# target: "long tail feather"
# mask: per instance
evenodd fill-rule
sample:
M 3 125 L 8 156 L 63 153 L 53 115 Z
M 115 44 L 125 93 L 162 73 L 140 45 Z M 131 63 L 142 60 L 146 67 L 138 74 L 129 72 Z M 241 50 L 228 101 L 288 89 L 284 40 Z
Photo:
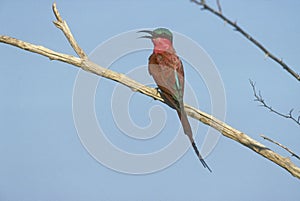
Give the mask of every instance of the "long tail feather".
M 172 96 L 167 93 L 161 93 L 161 94 L 163 98 L 170 107 L 176 110 L 180 120 L 185 134 L 188 136 L 194 150 L 197 156 L 204 167 L 205 168 L 207 168 L 211 173 L 212 171 L 207 164 L 201 155 L 199 151 L 193 138 L 193 135 L 191 127 L 186 113 L 184 109 L 183 102 L 181 101 L 176 101 Z
M 194 150 L 199 159 L 204 167 L 205 168 L 207 168 L 211 173 L 212 171 L 207 164 L 201 155 L 199 151 L 193 138 L 192 130 L 189 122 L 187 116 L 186 112 L 183 110 L 184 111 L 179 111 L 177 110 L 178 115 L 180 119 L 181 123 L 183 127 L 184 133 L 188 136 Z
M 207 168 L 211 173 L 212 171 L 207 164 L 203 158 L 198 150 L 197 146 L 196 146 L 195 142 L 192 142 L 192 145 L 195 152 L 201 162 L 204 167 L 205 168 Z

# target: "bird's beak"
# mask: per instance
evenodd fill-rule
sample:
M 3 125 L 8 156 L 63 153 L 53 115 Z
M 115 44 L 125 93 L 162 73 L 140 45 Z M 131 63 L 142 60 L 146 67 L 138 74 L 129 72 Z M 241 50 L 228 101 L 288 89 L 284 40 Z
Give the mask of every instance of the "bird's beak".
M 153 31 L 146 30 L 142 30 L 137 32 L 138 33 L 146 33 L 150 34 L 150 36 L 148 35 L 142 36 L 138 38 L 145 38 L 152 39 L 153 37 Z

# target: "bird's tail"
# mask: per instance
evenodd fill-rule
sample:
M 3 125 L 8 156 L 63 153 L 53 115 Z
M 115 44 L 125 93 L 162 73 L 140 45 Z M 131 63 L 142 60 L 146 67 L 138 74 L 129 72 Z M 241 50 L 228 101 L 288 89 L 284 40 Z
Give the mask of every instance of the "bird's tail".
M 192 130 L 189 122 L 188 119 L 186 112 L 182 109 L 181 111 L 179 110 L 177 110 L 178 115 L 180 119 L 184 132 L 189 138 L 189 139 L 196 154 L 204 167 L 208 169 L 211 173 L 212 172 L 208 165 L 207 164 L 204 160 L 199 151 L 193 138 Z M 183 107 L 182 107 L 181 108 L 185 108 Z

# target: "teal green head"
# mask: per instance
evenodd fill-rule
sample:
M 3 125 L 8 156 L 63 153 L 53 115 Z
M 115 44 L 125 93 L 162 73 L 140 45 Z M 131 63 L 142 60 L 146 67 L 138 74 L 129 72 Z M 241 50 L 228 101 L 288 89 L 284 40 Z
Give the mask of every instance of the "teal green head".
M 149 35 L 140 37 L 141 38 L 147 38 L 151 39 L 162 38 L 168 39 L 172 44 L 173 40 L 173 35 L 171 31 L 165 28 L 158 28 L 152 31 L 148 30 L 143 30 L 138 32 L 142 32 L 150 34 L 150 37 Z

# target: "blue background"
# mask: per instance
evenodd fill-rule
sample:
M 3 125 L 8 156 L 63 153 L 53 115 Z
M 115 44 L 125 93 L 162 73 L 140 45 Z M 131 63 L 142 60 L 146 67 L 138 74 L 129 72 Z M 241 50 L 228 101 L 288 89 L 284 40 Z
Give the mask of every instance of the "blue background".
M 58 200 L 121 200 L 128 201 L 141 200 L 145 201 L 156 200 L 293 200 L 300 200 L 300 187 L 299 180 L 293 177 L 285 170 L 232 140 L 222 137 L 215 149 L 206 160 L 213 170 L 212 174 L 203 168 L 191 149 L 172 166 L 156 173 L 145 175 L 130 175 L 117 172 L 105 167 L 92 158 L 82 145 L 77 135 L 72 116 L 72 92 L 78 69 L 66 64 L 48 59 L 1 43 L 0 48 L 1 61 L 0 70 L 0 161 L 0 201 Z M 183 34 L 198 42 L 210 55 L 218 68 L 225 86 L 227 101 L 227 111 L 226 122 L 283 155 L 289 157 L 288 153 L 276 146 L 263 141 L 258 135 L 264 134 L 278 141 L 299 153 L 300 136 L 299 127 L 294 122 L 282 118 L 269 112 L 253 101 L 253 93 L 248 80 L 254 80 L 268 103 L 279 110 L 287 113 L 291 108 L 295 108 L 295 115 L 299 115 L 300 84 L 270 59 L 266 59 L 261 52 L 222 21 L 206 11 L 201 11 L 199 7 L 189 1 L 154 0 L 150 1 L 119 1 L 57 1 L 58 8 L 62 16 L 68 23 L 80 46 L 88 53 L 100 43 L 109 38 L 125 31 L 147 27 L 166 27 Z M 223 13 L 235 20 L 273 52 L 299 72 L 300 32 L 299 13 L 300 1 L 284 1 L 269 0 L 237 1 L 221 1 Z M 31 43 L 38 44 L 63 53 L 75 54 L 62 34 L 52 23 L 54 19 L 51 7 L 52 1 L 2 1 L 0 3 L 0 34 L 12 36 Z M 149 97 L 143 97 L 137 104 L 153 103 Z M 107 81 L 107 85 L 117 85 L 111 81 Z M 106 125 L 115 130 L 115 124 Z M 187 71 L 187 79 L 193 75 Z M 299 167 L 299 161 L 291 158 Z M 140 124 L 148 124 L 141 120 Z

